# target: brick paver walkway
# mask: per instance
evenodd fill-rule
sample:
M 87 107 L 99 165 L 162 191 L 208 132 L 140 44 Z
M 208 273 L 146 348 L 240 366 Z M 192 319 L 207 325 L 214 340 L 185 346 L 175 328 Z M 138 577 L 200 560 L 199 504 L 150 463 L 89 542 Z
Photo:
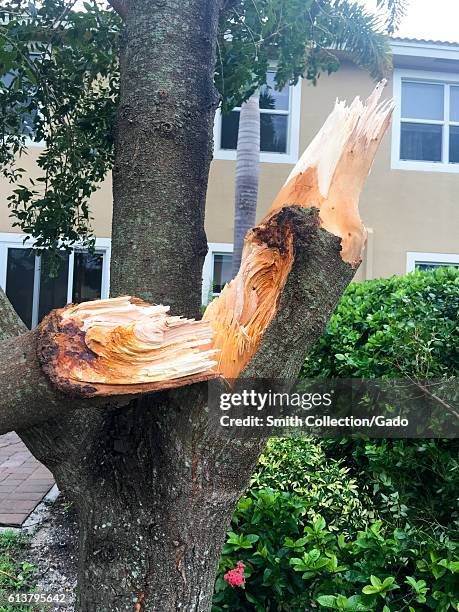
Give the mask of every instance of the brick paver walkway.
M 0 436 L 0 526 L 20 526 L 36 506 L 43 498 L 54 484 L 52 475 L 47 468 L 38 462 L 31 454 L 16 434 L 12 432 Z

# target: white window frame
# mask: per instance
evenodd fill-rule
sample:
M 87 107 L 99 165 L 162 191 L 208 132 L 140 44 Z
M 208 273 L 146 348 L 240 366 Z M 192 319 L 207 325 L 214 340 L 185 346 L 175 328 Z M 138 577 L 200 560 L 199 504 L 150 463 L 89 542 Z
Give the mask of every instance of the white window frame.
M 262 112 L 266 113 L 279 115 L 283 114 L 288 116 L 287 132 L 287 153 L 263 152 L 260 153 L 260 162 L 294 164 L 298 161 L 299 151 L 300 120 L 302 79 L 299 79 L 298 84 L 290 86 L 289 105 L 289 109 L 285 111 L 272 109 L 263 109 Z M 221 137 L 222 114 L 219 108 L 215 114 L 214 127 L 214 159 L 232 160 L 236 160 L 236 150 L 223 149 L 220 147 Z M 239 110 L 238 106 L 235 110 Z
M 444 86 L 444 115 L 443 120 L 412 119 L 403 118 L 411 123 L 434 124 L 443 126 L 442 141 L 442 160 L 447 160 L 449 156 L 449 126 L 459 126 L 459 122 L 450 121 L 450 86 L 459 86 L 459 74 L 402 69 L 395 69 L 393 79 L 393 93 L 395 105 L 392 127 L 391 169 L 400 170 L 459 173 L 459 163 L 450 163 L 446 161 L 436 162 L 413 160 L 401 160 L 400 155 L 402 87 L 403 81 L 425 82 L 431 84 L 439 84 Z
M 213 279 L 213 272 L 214 254 L 233 254 L 233 243 L 208 243 L 208 251 L 204 263 L 202 273 L 202 305 L 208 305 Z M 212 297 L 218 295 L 218 293 L 212 293 Z
M 25 234 L 6 233 L 0 233 L 0 286 L 6 293 L 7 262 L 8 248 L 33 248 L 34 244 L 33 238 L 24 243 L 26 236 Z M 111 244 L 111 239 L 107 238 L 96 238 L 95 243 L 95 252 L 103 255 L 101 290 L 101 299 L 105 299 L 109 297 Z M 38 298 L 40 287 L 40 280 L 41 264 L 40 257 L 35 257 L 34 284 L 34 290 L 32 320 L 32 328 L 38 324 Z M 83 248 L 76 244 L 69 256 L 68 276 L 67 285 L 67 303 L 72 303 L 73 285 L 74 253 Z
M 407 252 L 406 267 L 407 273 L 414 272 L 417 264 L 424 263 L 428 263 L 459 265 L 459 254 L 432 253 L 420 252 Z

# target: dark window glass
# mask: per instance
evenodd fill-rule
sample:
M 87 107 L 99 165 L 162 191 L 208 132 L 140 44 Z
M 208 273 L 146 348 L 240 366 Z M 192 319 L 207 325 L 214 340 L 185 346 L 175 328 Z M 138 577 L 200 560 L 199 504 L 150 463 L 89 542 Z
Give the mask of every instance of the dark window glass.
M 412 123 L 402 122 L 401 127 L 401 135 L 400 158 L 403 160 L 414 160 L 438 162 L 442 160 L 442 125 Z
M 73 287 L 72 298 L 73 302 L 81 302 L 100 299 L 101 295 L 102 276 L 103 254 L 91 254 L 84 252 L 75 252 L 74 256 Z
M 266 113 L 261 112 L 260 121 L 260 150 L 264 152 L 287 153 L 288 114 Z M 281 92 L 275 90 L 274 73 L 269 72 L 267 76 L 268 83 L 260 88 L 260 109 L 265 109 L 285 111 L 289 110 L 290 87 L 286 86 Z M 221 123 L 221 130 L 220 149 L 233 150 L 237 149 L 237 145 L 239 124 L 239 110 L 235 110 L 228 114 L 222 116 Z
M 45 253 L 41 258 L 41 264 L 40 287 L 39 298 L 38 323 L 53 309 L 63 307 L 67 302 L 68 274 L 68 270 L 69 262 L 67 253 L 62 253 L 62 260 L 58 269 L 55 275 L 51 276 L 49 262 L 49 258 Z
M 5 125 L 5 131 L 13 133 L 17 132 L 18 120 L 20 121 L 19 128 L 21 133 L 33 139 L 35 131 L 34 122 L 37 115 L 36 109 L 34 109 L 29 112 L 18 112 L 21 107 L 23 109 L 28 107 L 32 100 L 29 96 L 25 99 L 21 99 L 21 101 L 14 104 L 14 107 L 9 108 L 8 118 L 13 120 L 10 123 L 7 118 Z M 10 88 L 16 75 L 12 73 L 7 73 L 0 78 L 1 83 L 7 88 Z
M 422 271 L 439 268 L 444 267 L 459 267 L 459 264 L 449 263 L 426 262 L 416 262 L 415 267 L 418 270 Z
M 8 248 L 7 263 L 6 290 L 6 294 L 17 313 L 27 327 L 31 328 L 32 324 L 32 314 L 35 260 L 35 256 L 32 249 L 14 248 Z
M 274 72 L 268 72 L 267 77 L 267 85 L 262 86 L 260 89 L 260 108 L 263 109 L 289 110 L 289 101 L 290 89 L 288 86 L 284 87 L 280 92 L 275 89 Z
M 261 114 L 260 121 L 261 134 L 260 135 L 260 149 L 267 152 L 286 153 L 287 149 L 287 135 L 288 117 L 285 115 L 265 114 Z
M 221 145 L 220 145 L 222 149 L 237 149 L 237 145 L 239 124 L 239 111 L 233 111 L 226 115 L 222 115 L 221 128 Z
M 224 287 L 226 283 L 230 282 L 232 275 L 232 254 L 214 254 L 213 288 L 213 293 L 220 293 Z
M 450 126 L 449 150 L 449 163 L 459 163 L 459 126 Z

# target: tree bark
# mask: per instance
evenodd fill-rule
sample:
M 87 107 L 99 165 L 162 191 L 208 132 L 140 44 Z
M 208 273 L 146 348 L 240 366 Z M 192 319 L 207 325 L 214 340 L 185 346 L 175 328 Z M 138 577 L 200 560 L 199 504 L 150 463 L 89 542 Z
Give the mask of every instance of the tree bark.
M 112 235 L 111 291 L 112 297 L 129 293 L 150 302 L 170 305 L 172 313 L 188 317 L 199 316 L 201 303 L 201 275 L 207 244 L 204 228 L 204 209 L 209 168 L 212 155 L 212 127 L 218 96 L 213 84 L 213 74 L 219 1 L 207 0 L 134 0 L 128 5 L 121 54 L 121 91 L 115 139 L 115 162 L 113 172 L 113 189 L 114 201 Z
M 65 400 L 40 370 L 35 343 L 38 331 L 0 345 L 1 391 L 9 396 L 3 403 L 4 425 L 11 422 L 34 455 L 52 470 L 58 484 L 75 501 L 80 525 L 77 608 L 81 612 L 115 612 L 128 610 L 209 612 L 220 550 L 234 507 L 245 488 L 266 439 L 224 435 L 215 428 L 215 416 L 207 405 L 207 386 L 203 383 L 151 393 L 125 405 L 118 399 Z M 205 244 L 203 213 L 215 97 L 212 89 L 217 5 L 210 0 L 133 0 L 128 6 L 122 65 L 123 92 L 119 115 L 114 180 L 114 231 L 112 279 L 115 293 L 131 294 L 172 305 L 172 313 L 188 317 L 199 312 L 201 265 Z M 248 244 L 248 256 L 257 270 L 277 252 L 288 253 L 288 269 L 273 294 L 273 307 L 251 349 L 244 377 L 294 377 L 313 342 L 319 337 L 355 267 L 343 260 L 342 243 L 348 234 L 353 238 L 350 261 L 363 245 L 358 241 L 364 234 L 353 207 L 384 127 L 385 113 L 356 104 L 347 118 L 350 146 L 335 159 L 337 181 L 331 203 L 323 192 L 321 201 L 311 176 L 324 177 L 320 165 L 298 173 L 286 187 L 288 196 L 254 233 L 256 244 Z M 233 317 L 229 332 L 241 335 L 247 311 L 252 322 L 263 302 L 251 300 L 226 313 Z M 236 287 L 244 288 L 239 301 L 252 289 L 244 275 L 219 298 L 222 304 Z M 329 232 L 321 226 L 322 215 L 332 203 L 340 215 L 328 215 Z M 339 220 L 352 208 L 353 235 Z M 306 211 L 294 206 L 297 191 L 304 196 Z M 226 312 L 218 309 L 211 323 L 221 326 Z M 261 275 L 254 290 L 262 290 L 272 277 Z M 335 167 L 326 159 L 323 165 L 330 171 Z M 340 233 L 342 240 L 332 233 L 335 223 Z M 12 321 L 13 335 L 21 326 Z
M 206 384 L 200 383 L 189 387 L 155 393 L 141 398 L 127 407 L 95 406 L 90 399 L 85 407 L 54 420 L 20 431 L 20 435 L 36 457 L 51 469 L 59 486 L 70 494 L 78 510 L 80 533 L 77 610 L 87 612 L 115 612 L 128 610 L 205 612 L 210 610 L 219 555 L 235 505 L 243 492 L 266 440 L 266 433 L 256 437 L 223 433 L 215 427 L 216 415 L 206 409 L 208 390 Z M 317 210 L 287 209 L 286 214 L 295 229 L 295 257 L 276 316 L 266 331 L 259 350 L 242 376 L 252 378 L 291 378 L 295 376 L 310 346 L 320 335 L 344 288 L 356 271 L 340 258 L 340 240 L 319 227 Z
M 258 93 L 254 93 L 241 107 L 239 118 L 236 165 L 235 206 L 233 250 L 232 271 L 232 276 L 235 277 L 240 267 L 244 241 L 247 231 L 255 225 L 258 190 L 260 150 L 260 121 L 259 98 Z
M 2 289 L 0 287 L 0 342 L 16 337 L 23 333 L 27 332 L 27 327 L 17 315 Z

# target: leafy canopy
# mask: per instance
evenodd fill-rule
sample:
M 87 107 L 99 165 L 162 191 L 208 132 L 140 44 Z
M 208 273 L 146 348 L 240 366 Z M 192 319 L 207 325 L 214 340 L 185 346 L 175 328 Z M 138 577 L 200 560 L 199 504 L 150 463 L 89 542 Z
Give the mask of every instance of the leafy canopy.
M 55 253 L 61 248 L 70 248 L 77 240 L 90 247 L 93 240 L 88 200 L 113 164 L 113 133 L 119 90 L 118 43 L 122 24 L 118 15 L 101 4 L 101 0 L 87 0 L 82 11 L 74 11 L 71 0 L 7 0 L 0 9 L 0 162 L 2 172 L 15 187 L 8 201 L 15 226 L 34 238 L 37 248 L 50 250 Z M 225 0 L 221 13 L 215 81 L 222 97 L 222 108 L 226 111 L 248 98 L 255 89 L 265 83 L 268 64 L 273 60 L 277 61 L 276 86 L 281 87 L 303 75 L 315 83 L 322 71 L 330 73 L 339 67 L 337 51 L 344 49 L 374 77 L 382 77 L 390 63 L 388 38 L 383 34 L 384 23 L 351 0 Z M 21 166 L 21 156 L 30 153 L 30 141 L 47 143 L 38 156 L 39 177 L 28 177 Z M 380 0 L 381 5 L 394 5 L 394 0 Z M 386 13 L 392 24 L 397 16 Z

